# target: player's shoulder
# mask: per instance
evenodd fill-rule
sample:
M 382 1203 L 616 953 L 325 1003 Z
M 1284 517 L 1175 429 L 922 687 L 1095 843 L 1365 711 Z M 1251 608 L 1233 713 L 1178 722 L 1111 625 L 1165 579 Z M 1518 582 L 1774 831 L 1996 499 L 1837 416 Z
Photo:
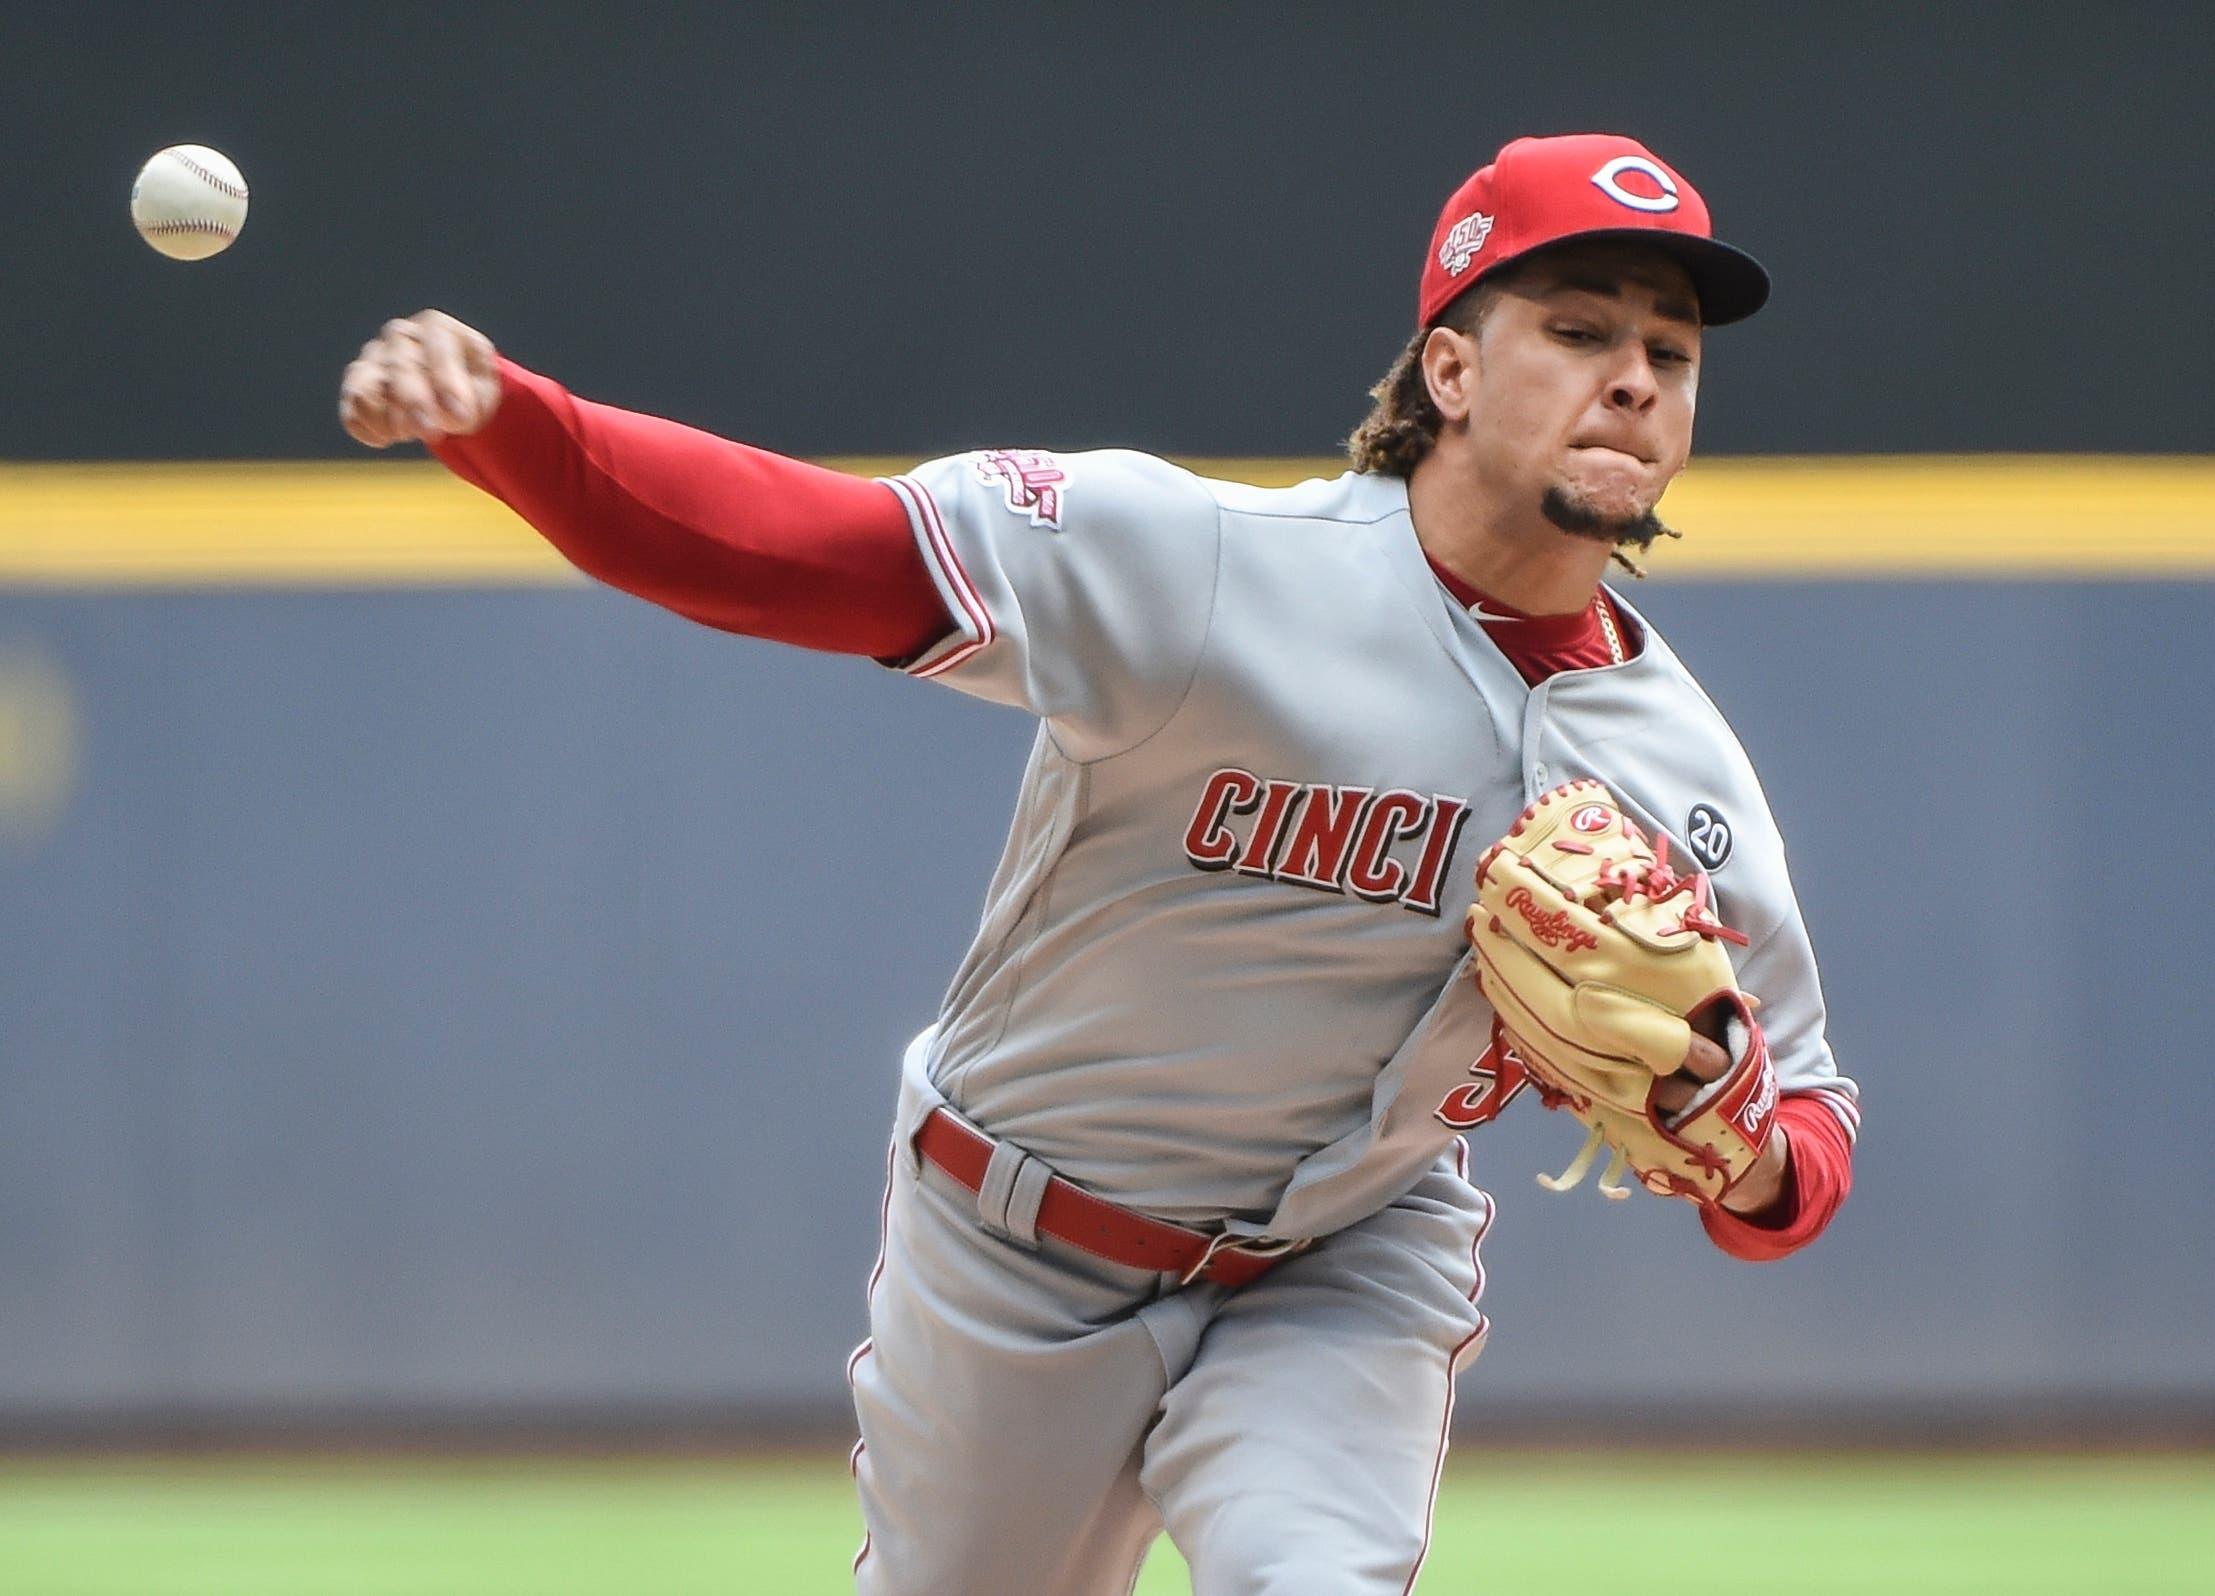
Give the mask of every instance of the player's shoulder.
M 1641 654 L 1630 680 L 1643 684 L 1635 713 L 1641 730 L 1623 741 L 1632 744 L 1659 736 L 1666 751 L 1653 765 L 1657 773 L 1667 770 L 1671 782 L 1691 783 L 1672 815 L 1656 815 L 1670 825 L 1682 824 L 1685 836 L 1702 830 L 1704 825 L 1720 823 L 1740 839 L 1740 852 L 1772 856 L 1781 869 L 1782 845 L 1758 771 L 1725 711 L 1655 626 L 1610 585 L 1609 596 L 1642 632 Z M 1700 856 L 1711 869 L 1720 862 L 1713 855 Z
M 1676 712 L 1727 740 L 1735 749 L 1738 740 L 1722 710 L 1685 660 L 1674 649 L 1652 619 L 1640 611 L 1611 583 L 1605 588 L 1612 604 L 1640 633 L 1639 679 L 1650 684 L 1649 690 L 1664 692 L 1677 700 Z
M 1366 526 L 1408 513 L 1406 481 L 1383 473 L 1348 471 L 1334 477 L 1318 477 L 1283 486 L 1261 486 L 1229 480 L 1200 479 L 1224 514 L 1262 520 L 1312 521 Z
M 1065 451 L 1037 448 L 985 448 L 932 460 L 896 481 L 913 482 L 932 498 L 984 515 L 1003 515 L 1039 528 L 1060 531 L 1076 526 L 1160 518 L 1214 519 L 1215 502 L 1201 478 L 1170 461 L 1130 448 Z
M 1350 472 L 1271 487 L 1202 475 L 1171 460 L 1139 450 L 1116 448 L 1070 451 L 1035 448 L 987 448 L 942 457 L 918 467 L 904 479 L 921 484 L 925 493 L 983 511 L 996 509 L 1034 525 L 1056 529 L 1131 516 L 1232 516 L 1249 519 L 1367 525 L 1407 514 L 1406 484 L 1402 479 L 1378 473 Z

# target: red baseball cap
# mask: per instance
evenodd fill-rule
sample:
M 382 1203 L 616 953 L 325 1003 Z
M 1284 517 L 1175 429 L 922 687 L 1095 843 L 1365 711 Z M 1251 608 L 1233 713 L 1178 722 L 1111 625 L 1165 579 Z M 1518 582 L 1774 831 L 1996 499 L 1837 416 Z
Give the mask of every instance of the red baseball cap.
M 1768 273 L 1752 256 L 1712 237 L 1708 207 L 1688 181 L 1634 140 L 1609 133 L 1515 139 L 1453 193 L 1437 222 L 1419 286 L 1419 325 L 1428 326 L 1461 294 L 1501 267 L 1539 248 L 1572 239 L 1631 239 L 1660 246 L 1682 263 L 1696 288 L 1703 324 L 1716 325 L 1741 320 L 1761 308 L 1771 291 Z

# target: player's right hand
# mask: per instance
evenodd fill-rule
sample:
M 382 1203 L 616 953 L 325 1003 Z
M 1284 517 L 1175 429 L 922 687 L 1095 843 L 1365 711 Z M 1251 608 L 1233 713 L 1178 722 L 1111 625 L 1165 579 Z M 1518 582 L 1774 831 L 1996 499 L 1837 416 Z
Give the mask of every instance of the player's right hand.
M 341 385 L 338 414 L 348 435 L 374 449 L 405 441 L 431 442 L 475 433 L 490 421 L 500 402 L 501 390 L 494 346 L 486 336 L 443 312 L 428 309 L 410 317 L 388 321 L 346 368 Z

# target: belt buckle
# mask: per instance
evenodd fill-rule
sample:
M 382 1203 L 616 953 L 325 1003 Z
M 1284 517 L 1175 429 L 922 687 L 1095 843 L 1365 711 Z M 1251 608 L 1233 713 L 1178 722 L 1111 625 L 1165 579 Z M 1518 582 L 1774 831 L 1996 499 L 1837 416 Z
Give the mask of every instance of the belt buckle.
M 1200 1277 L 1220 1253 L 1237 1253 L 1256 1258 L 1278 1258 L 1304 1250 L 1311 1243 L 1305 1238 L 1274 1238 L 1263 1236 L 1241 1236 L 1228 1232 L 1220 1232 L 1210 1238 L 1201 1256 L 1178 1279 L 1179 1288 L 1187 1287 Z

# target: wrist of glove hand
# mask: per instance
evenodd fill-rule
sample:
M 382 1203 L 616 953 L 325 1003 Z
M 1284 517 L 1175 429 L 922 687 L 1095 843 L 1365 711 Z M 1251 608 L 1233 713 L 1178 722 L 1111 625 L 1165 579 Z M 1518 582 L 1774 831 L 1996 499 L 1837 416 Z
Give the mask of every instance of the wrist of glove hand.
M 1787 1134 L 1781 1124 L 1773 1128 L 1759 1159 L 1720 1199 L 1720 1207 L 1742 1217 L 1753 1218 L 1767 1215 L 1785 1195 L 1790 1169 L 1791 1150 Z

